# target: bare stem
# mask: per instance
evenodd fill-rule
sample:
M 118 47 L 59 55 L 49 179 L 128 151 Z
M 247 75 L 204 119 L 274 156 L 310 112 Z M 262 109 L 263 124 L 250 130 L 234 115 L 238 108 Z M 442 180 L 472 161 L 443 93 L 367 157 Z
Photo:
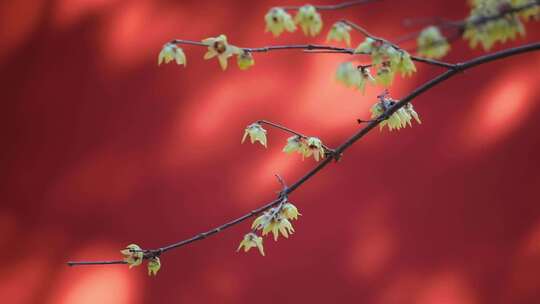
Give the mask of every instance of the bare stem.
M 297 49 L 307 51 L 312 51 L 326 52 L 355 55 L 362 55 L 359 53 L 355 53 L 353 48 L 345 48 L 326 45 L 308 44 L 296 44 L 294 45 L 283 45 L 269 46 L 254 48 L 250 48 L 242 47 L 241 49 L 247 52 L 267 52 L 279 50 L 286 50 Z M 452 64 L 436 60 L 415 56 L 411 56 L 411 59 L 415 61 L 425 63 L 431 65 L 447 68 L 453 68 Z M 208 45 L 197 41 L 174 39 L 168 43 L 191 45 L 208 47 Z M 376 39 L 382 39 L 381 37 Z M 399 48 L 398 46 L 395 47 Z
M 335 10 L 342 9 L 357 5 L 365 4 L 371 2 L 378 1 L 376 0 L 357 0 L 355 1 L 350 1 L 337 4 L 333 5 L 312 5 L 318 10 Z M 280 8 L 287 10 L 297 10 L 301 8 L 301 6 L 280 6 Z
M 310 137 L 303 134 L 283 126 L 279 124 L 275 123 L 265 120 L 260 120 L 256 122 L 260 124 L 265 124 L 270 126 L 281 130 L 292 134 L 304 139 L 308 139 L 306 138 Z M 323 144 L 322 146 L 325 150 L 329 152 L 333 152 L 334 150 Z
M 126 264 L 128 263 L 122 260 L 112 260 L 110 261 L 95 261 L 75 262 L 67 262 L 67 265 L 70 266 L 93 265 L 103 265 L 122 264 Z
M 355 133 L 341 144 L 334 152 L 339 155 L 367 134 L 385 119 L 415 98 L 439 84 L 461 72 L 477 66 L 508 57 L 528 52 L 536 51 L 540 50 L 540 42 L 536 42 L 518 47 L 508 49 L 475 58 L 465 62 L 456 64 L 456 67 L 448 70 L 418 87 L 409 94 L 401 99 L 378 118 L 369 122 L 366 126 Z M 144 257 L 146 259 L 157 256 L 170 250 L 181 247 L 196 241 L 202 240 L 210 236 L 242 222 L 266 210 L 279 204 L 283 201 L 283 195 L 288 195 L 293 192 L 333 161 L 333 158 L 326 158 L 289 187 L 288 187 L 280 194 L 278 198 L 240 217 L 208 231 L 196 235 L 184 240 L 153 250 L 146 250 Z M 103 261 L 88 262 L 84 261 L 82 262 L 68 262 L 69 266 L 86 265 L 94 265 L 123 264 L 123 261 Z
M 258 120 L 257 123 L 261 124 L 265 124 L 267 125 L 281 130 L 287 132 L 305 139 L 309 137 L 307 136 L 288 128 L 276 123 L 271 122 L 266 120 Z

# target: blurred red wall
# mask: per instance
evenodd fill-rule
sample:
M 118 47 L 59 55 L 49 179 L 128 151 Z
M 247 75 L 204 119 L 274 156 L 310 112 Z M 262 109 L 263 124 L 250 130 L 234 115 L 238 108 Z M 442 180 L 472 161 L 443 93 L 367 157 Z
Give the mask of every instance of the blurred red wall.
M 3 303 L 303 303 L 466 303 L 539 303 L 540 244 L 540 138 L 538 72 L 540 54 L 529 54 L 478 67 L 454 78 L 413 101 L 424 123 L 399 132 L 373 132 L 348 151 L 340 163 L 331 165 L 290 197 L 303 214 L 295 224 L 297 233 L 287 240 L 265 240 L 266 255 L 235 253 L 238 243 L 249 227 L 247 223 L 162 256 L 163 268 L 155 279 L 147 276 L 143 267 L 130 270 L 125 266 L 67 268 L 66 260 L 119 258 L 119 249 L 133 241 L 149 249 L 186 238 L 238 216 L 274 198 L 279 186 L 273 175 L 278 173 L 291 183 L 315 164 L 280 152 L 287 135 L 270 130 L 267 151 L 259 145 L 239 144 L 245 125 L 264 118 L 321 138 L 330 146 L 336 146 L 359 128 L 354 120 L 368 117 L 368 109 L 381 89 L 371 87 L 365 97 L 334 82 L 336 65 L 348 59 L 342 55 L 283 52 L 256 54 L 256 65 L 246 73 L 233 66 L 223 73 L 215 60 L 204 61 L 202 48 L 185 46 L 188 68 L 168 65 L 157 68 L 157 55 L 163 43 L 172 38 L 199 39 L 226 33 L 231 43 L 246 47 L 313 41 L 297 33 L 283 35 L 276 39 L 264 31 L 263 17 L 270 6 L 304 4 L 300 1 L 17 0 L 0 3 L 1 164 L 0 247 L 0 297 Z M 406 1 L 382 1 L 337 12 L 323 12 L 325 29 L 314 41 L 322 43 L 330 24 L 344 16 L 390 39 L 414 30 L 400 25 L 401 19 L 436 16 L 460 19 L 467 15 L 466 1 Z M 389 92 L 397 99 L 442 70 L 421 64 L 412 79 L 398 79 Z M 482 54 L 459 40 L 446 60 L 456 62 Z M 538 24 L 529 23 L 527 37 L 502 46 L 509 47 L 540 39 Z M 354 45 L 362 39 L 354 34 Z

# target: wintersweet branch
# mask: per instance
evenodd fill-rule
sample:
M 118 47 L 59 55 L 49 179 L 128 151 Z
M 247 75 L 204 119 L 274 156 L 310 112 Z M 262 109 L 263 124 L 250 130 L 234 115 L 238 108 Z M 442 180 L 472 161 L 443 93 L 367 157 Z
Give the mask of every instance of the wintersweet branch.
M 294 44 L 292 45 L 277 45 L 252 48 L 246 47 L 240 47 L 238 48 L 244 51 L 254 53 L 261 52 L 265 53 L 266 52 L 282 50 L 295 50 L 293 49 L 308 51 L 308 52 L 319 51 L 316 53 L 336 53 L 354 55 L 362 55 L 362 53 L 355 53 L 355 50 L 351 48 L 346 48 L 326 45 L 310 44 Z M 425 58 L 417 56 L 411 56 L 411 59 L 418 62 L 445 68 L 453 68 L 452 64 L 432 59 Z M 172 44 L 185 45 L 191 45 L 207 47 L 209 46 L 201 42 L 189 40 L 175 39 L 168 42 Z M 377 38 L 378 39 L 383 40 L 383 38 Z M 349 22 L 351 24 L 355 23 Z
M 308 139 L 310 137 L 303 134 L 286 127 L 282 126 L 282 125 L 265 120 L 259 120 L 255 123 L 262 124 L 264 124 L 272 127 L 286 132 L 297 136 L 304 139 Z M 322 143 L 322 147 L 330 154 L 334 152 L 334 150 L 323 144 Z
M 418 96 L 461 72 L 483 64 L 524 53 L 540 50 L 540 42 L 530 44 L 504 50 L 483 56 L 478 57 L 471 60 L 453 65 L 448 70 L 418 87 L 409 94 L 401 99 L 377 118 L 371 121 L 364 127 L 355 133 L 335 149 L 335 153 L 340 155 L 351 146 L 388 118 L 394 113 L 406 105 Z M 208 231 L 196 235 L 192 237 L 157 249 L 143 250 L 143 259 L 152 259 L 157 257 L 166 252 L 206 238 L 238 224 L 267 210 L 283 202 L 283 198 L 288 196 L 314 176 L 331 162 L 333 158 L 327 157 L 293 184 L 283 189 L 280 193 L 277 199 L 270 202 L 240 217 Z M 119 260 L 111 261 L 96 261 L 68 262 L 68 266 L 93 265 L 126 264 L 126 262 Z
M 333 5 L 312 5 L 318 10 L 335 10 L 342 9 L 350 7 L 357 5 L 365 4 L 371 2 L 378 1 L 376 0 L 358 0 L 354 1 L 350 1 L 337 4 Z M 280 6 L 280 8 L 287 10 L 297 10 L 301 8 L 301 6 Z

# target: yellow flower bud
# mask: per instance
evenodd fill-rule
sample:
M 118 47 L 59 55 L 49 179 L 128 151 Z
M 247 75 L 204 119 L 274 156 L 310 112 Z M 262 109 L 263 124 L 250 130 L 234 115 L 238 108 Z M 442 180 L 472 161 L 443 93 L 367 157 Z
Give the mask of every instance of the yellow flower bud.
M 237 55 L 237 61 L 238 67 L 242 70 L 246 70 L 255 64 L 254 59 L 251 53 L 252 52 L 243 51 L 241 54 Z
M 159 257 L 153 257 L 149 259 L 147 264 L 148 274 L 150 276 L 154 275 L 155 276 L 156 276 L 161 267 L 161 265 Z

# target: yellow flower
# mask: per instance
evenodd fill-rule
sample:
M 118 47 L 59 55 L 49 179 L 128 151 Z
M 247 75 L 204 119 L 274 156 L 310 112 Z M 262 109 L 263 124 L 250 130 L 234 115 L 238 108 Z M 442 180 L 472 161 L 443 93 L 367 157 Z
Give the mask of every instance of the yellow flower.
M 313 156 L 316 161 L 318 162 L 319 160 L 324 158 L 325 154 L 325 150 L 323 146 L 322 142 L 319 138 L 313 137 L 308 137 L 306 141 L 306 145 L 303 151 L 302 152 L 303 157 L 309 157 Z
M 372 52 L 376 47 L 376 43 L 377 41 L 369 37 L 366 37 L 364 41 L 358 45 L 356 49 L 354 51 L 355 54 L 371 54 Z
M 402 55 L 401 50 L 398 50 L 392 46 L 385 43 L 381 49 L 382 54 L 389 60 L 393 69 L 393 71 L 397 71 L 396 70 L 393 65 L 398 65 L 401 60 Z
M 250 125 L 245 129 L 245 130 L 241 143 L 243 143 L 249 134 L 250 140 L 252 144 L 258 141 L 266 148 L 267 146 L 266 130 L 259 124 L 258 123 L 254 123 Z
M 377 84 L 387 87 L 391 85 L 393 81 L 394 75 L 394 73 L 391 68 L 389 64 L 383 64 L 382 66 L 378 68 L 377 73 L 375 80 L 376 79 Z
M 271 220 L 273 216 L 271 212 L 269 211 L 267 211 L 263 213 L 263 214 L 256 218 L 252 224 L 251 228 L 255 230 L 259 230 L 264 228 Z
M 376 81 L 371 74 L 369 68 L 365 67 L 361 67 L 360 70 L 360 80 L 357 86 L 358 88 L 362 93 L 363 95 L 365 92 L 365 87 L 366 83 L 376 84 Z
M 442 34 L 438 28 L 434 26 L 428 26 L 420 33 L 417 39 L 417 45 L 418 53 L 422 56 L 428 58 L 433 58 L 438 59 L 444 57 L 448 53 L 450 49 L 450 45 L 447 40 Z
M 259 251 L 262 256 L 265 256 L 263 245 L 263 241 L 262 237 L 259 236 L 254 233 L 250 232 L 245 235 L 239 246 L 237 250 L 238 253 L 243 246 L 245 252 L 249 251 L 251 248 L 256 247 Z
M 372 76 L 368 67 L 356 67 L 350 62 L 346 62 L 341 64 L 340 65 L 336 73 L 336 79 L 343 84 L 348 87 L 352 86 L 358 88 L 364 95 L 365 91 L 365 87 L 366 83 L 370 83 L 374 84 L 375 80 Z
M 323 24 L 321 17 L 314 6 L 310 5 L 303 5 L 298 11 L 294 19 L 295 23 L 300 25 L 305 35 L 315 36 L 321 31 Z
M 287 13 L 284 9 L 278 7 L 274 7 L 269 10 L 265 16 L 266 27 L 265 32 L 271 32 L 276 37 L 280 35 L 284 31 L 293 32 L 296 30 L 296 26 L 293 21 L 291 15 Z
M 389 55 L 388 50 L 394 49 L 391 46 L 379 40 L 376 40 L 366 36 L 364 42 L 360 43 L 354 51 L 355 54 L 367 54 L 371 56 L 372 62 L 373 65 L 377 65 L 382 63 L 384 58 Z
M 148 271 L 148 275 L 151 276 L 153 275 L 156 276 L 161 267 L 161 265 L 159 257 L 153 257 L 149 259 L 147 266 Z
M 418 114 L 417 113 L 413 108 L 413 106 L 411 103 L 407 103 L 403 108 L 411 117 L 413 117 L 418 124 L 421 124 L 421 121 Z
M 276 242 L 280 234 L 286 238 L 294 232 L 292 225 L 288 219 L 281 213 L 281 206 L 271 208 L 271 209 L 265 212 L 254 221 L 252 225 L 252 229 L 257 230 L 262 230 L 262 235 L 264 236 L 271 232 L 274 237 L 274 239 Z
M 391 116 L 380 123 L 379 126 L 381 131 L 386 125 L 390 131 L 395 129 L 398 130 L 407 126 L 407 125 L 412 127 L 411 121 L 413 118 L 420 124 L 421 122 L 418 115 L 414 110 L 412 104 L 408 103 L 403 107 L 394 112 Z M 370 110 L 371 112 L 371 118 L 375 119 L 379 117 L 391 107 L 395 104 L 394 100 L 384 98 L 373 105 Z
M 334 40 L 338 42 L 343 41 L 345 41 L 347 46 L 350 46 L 351 39 L 350 34 L 351 28 L 349 25 L 342 22 L 337 22 L 333 24 L 333 25 L 327 36 L 326 41 L 328 42 Z
M 227 67 L 227 59 L 232 56 L 236 54 L 242 54 L 242 49 L 232 45 L 228 44 L 226 36 L 222 34 L 221 36 L 209 38 L 202 40 L 202 44 L 203 43 L 208 46 L 208 51 L 204 54 L 204 59 L 210 59 L 217 56 L 220 66 L 224 71 Z
M 348 87 L 355 86 L 357 86 L 360 81 L 361 76 L 359 70 L 358 72 L 358 68 L 354 66 L 351 62 L 345 62 L 341 64 L 340 64 L 337 70 L 336 75 L 336 79 L 343 84 Z
M 399 71 L 400 72 L 402 77 L 407 77 L 411 75 L 412 73 L 416 72 L 416 68 L 415 65 L 410 56 L 409 53 L 403 50 L 398 50 L 399 56 L 399 60 L 394 62 L 392 62 L 391 66 L 395 68 L 395 71 Z
M 242 70 L 246 70 L 255 64 L 253 56 L 252 56 L 251 52 L 245 51 L 243 51 L 243 52 L 237 55 L 237 61 L 238 67 Z
M 175 60 L 178 65 L 182 65 L 186 66 L 187 62 L 186 61 L 186 57 L 182 49 L 175 44 L 173 43 L 168 43 L 163 46 L 163 47 L 159 54 L 158 59 L 158 65 L 161 65 L 164 61 L 164 63 L 168 63 L 174 60 Z
M 130 268 L 141 265 L 144 255 L 142 248 L 135 244 L 131 244 L 127 246 L 126 247 L 126 248 L 120 251 L 124 256 L 124 261 L 128 264 Z
M 285 218 L 291 220 L 297 220 L 298 216 L 301 215 L 298 211 L 297 207 L 291 203 L 289 202 L 285 203 L 284 203 L 281 209 L 281 215 Z
M 284 147 L 282 151 L 289 154 L 295 152 L 300 153 L 304 150 L 305 142 L 300 136 L 296 135 L 293 136 L 288 138 L 286 146 Z
M 288 236 L 294 233 L 294 230 L 291 223 L 285 218 L 282 217 L 278 215 L 273 218 L 270 221 L 263 229 L 262 234 L 263 236 L 271 232 L 274 236 L 274 240 L 277 241 L 280 234 L 280 232 L 283 237 L 288 238 Z

